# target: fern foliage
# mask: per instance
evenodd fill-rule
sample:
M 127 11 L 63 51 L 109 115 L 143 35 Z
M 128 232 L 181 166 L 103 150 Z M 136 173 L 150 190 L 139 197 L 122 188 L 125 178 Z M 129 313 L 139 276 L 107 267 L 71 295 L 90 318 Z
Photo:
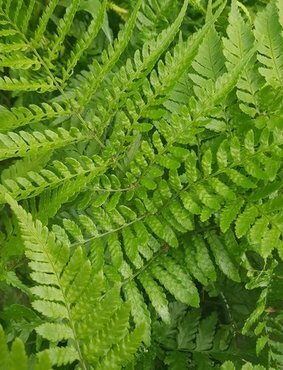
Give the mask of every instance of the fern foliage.
M 105 0 L 89 1 L 72 0 L 62 1 L 0 0 L 0 208 L 0 305 L 0 368 L 7 369 L 177 369 L 279 369 L 283 367 L 282 307 L 283 209 L 282 186 L 283 133 L 282 129 L 283 35 L 283 9 L 281 0 L 261 1 L 254 4 L 250 1 L 161 0 L 110 2 Z

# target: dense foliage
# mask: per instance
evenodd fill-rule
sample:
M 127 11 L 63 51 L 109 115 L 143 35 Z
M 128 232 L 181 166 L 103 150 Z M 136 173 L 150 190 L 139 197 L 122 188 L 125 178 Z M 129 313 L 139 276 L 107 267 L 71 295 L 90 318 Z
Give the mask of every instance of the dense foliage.
M 283 369 L 283 166 L 283 2 L 279 0 L 231 0 L 127 0 L 115 3 L 105 0 L 0 0 L 0 167 L 1 171 L 0 208 L 0 370 L 55 369 L 112 370 L 124 368 L 129 370 L 244 369 Z

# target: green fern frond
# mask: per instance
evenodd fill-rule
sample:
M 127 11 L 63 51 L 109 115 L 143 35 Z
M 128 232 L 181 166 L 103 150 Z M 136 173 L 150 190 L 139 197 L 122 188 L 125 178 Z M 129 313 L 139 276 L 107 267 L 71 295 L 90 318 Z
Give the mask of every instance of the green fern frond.
M 282 29 L 279 22 L 277 9 L 274 0 L 266 8 L 266 9 L 259 14 L 255 20 L 255 35 L 258 42 L 257 48 L 258 50 L 258 60 L 264 66 L 259 68 L 259 72 L 265 77 L 267 83 L 275 87 L 278 86 L 282 86 L 282 71 L 283 59 L 282 55 L 283 51 L 282 44 Z
M 69 132 L 61 127 L 57 130 L 31 131 L 19 131 L 19 133 L 11 132 L 7 134 L 0 134 L 0 140 L 2 144 L 2 148 L 0 150 L 0 156 L 1 160 L 9 158 L 12 158 L 16 156 L 21 157 L 31 154 L 35 152 L 43 151 L 47 151 L 66 146 L 66 145 L 80 141 L 81 141 L 86 137 L 76 128 L 72 128 Z
M 220 38 L 217 33 L 213 26 L 205 38 L 200 48 L 197 56 L 192 64 L 194 71 L 199 75 L 190 74 L 190 78 L 194 81 L 197 86 L 202 86 L 204 82 L 198 81 L 204 79 L 210 79 L 214 81 L 225 72 L 224 62 L 224 58 L 222 52 Z
M 50 49 L 49 48 L 49 53 L 48 58 L 44 61 L 48 64 L 46 65 L 51 65 L 51 63 L 58 55 L 61 49 L 62 44 L 71 26 L 74 17 L 78 9 L 80 4 L 80 0 L 73 0 L 70 5 L 66 10 L 65 14 L 63 18 L 59 20 L 57 29 L 57 34 L 56 34 L 52 45 Z
M 259 365 L 252 365 L 251 363 L 247 363 L 240 368 L 243 370 L 264 370 L 265 368 L 263 366 Z M 231 361 L 227 361 L 221 366 L 221 370 L 234 370 L 236 369 L 234 365 Z
M 119 288 L 115 287 L 111 290 L 101 300 L 101 294 L 104 289 L 103 276 L 93 274 L 91 265 L 81 248 L 77 248 L 70 256 L 70 244 L 61 242 L 38 221 L 34 223 L 30 214 L 26 213 L 9 195 L 5 197 L 18 218 L 26 250 L 26 256 L 30 260 L 31 276 L 36 285 L 31 288 L 34 299 L 31 306 L 51 321 L 38 326 L 36 330 L 41 336 L 55 343 L 59 342 L 64 339 L 73 339 L 72 343 L 64 347 L 54 347 L 44 351 L 50 354 L 52 363 L 59 366 L 78 360 L 83 368 L 87 368 L 88 364 L 103 368 L 104 364 L 108 364 L 109 368 L 115 368 L 130 359 L 140 345 L 144 332 L 143 327 L 138 327 L 133 331 L 129 332 L 129 310 L 119 297 Z M 96 314 L 99 318 L 99 324 L 93 319 Z M 91 282 L 97 281 L 95 288 Z M 101 313 L 104 312 L 104 319 Z
M 23 342 L 17 337 L 12 344 L 10 351 L 6 343 L 5 333 L 1 325 L 0 328 L 0 352 L 1 356 L 0 363 L 0 368 L 4 370 L 5 369 L 14 370 L 18 369 L 20 364 L 22 370 L 52 370 L 53 368 L 51 364 L 50 360 L 47 354 L 39 355 L 36 361 L 33 361 L 33 366 L 29 366 L 30 362 L 25 350 Z
M 133 62 L 130 58 L 126 61 L 125 66 L 122 66 L 118 73 L 115 74 L 111 82 L 111 88 L 116 87 L 113 91 L 110 90 L 107 94 L 111 100 L 110 100 L 109 105 L 111 109 L 105 110 L 102 111 L 102 121 L 108 123 L 109 121 L 117 111 L 119 107 L 123 105 L 126 98 L 132 96 L 144 77 L 150 72 L 165 48 L 169 46 L 177 32 L 184 16 L 185 11 L 187 7 L 187 2 L 185 2 L 178 16 L 175 20 L 173 24 L 169 26 L 166 30 L 163 30 L 156 40 L 146 43 L 141 50 L 136 50 Z M 118 90 L 117 87 L 121 87 Z
M 63 73 L 62 71 L 63 78 L 63 82 L 69 79 L 76 65 L 81 58 L 85 50 L 87 50 L 98 33 L 102 25 L 106 9 L 107 0 L 103 0 L 98 13 L 95 19 L 92 19 L 85 34 L 83 39 L 78 40 L 74 48 L 71 52 L 69 59 L 67 60 L 66 67 L 63 67 Z
M 233 69 L 236 65 L 254 45 L 254 37 L 250 25 L 244 22 L 237 5 L 237 1 L 233 1 L 231 11 L 229 17 L 229 25 L 227 31 L 228 38 L 223 38 L 224 48 L 224 53 L 227 60 L 227 66 L 228 70 Z M 237 95 L 241 101 L 240 108 L 246 113 L 253 117 L 259 110 L 257 94 L 262 85 L 262 81 L 255 67 L 256 61 L 256 55 L 252 56 L 241 75 L 237 85 L 238 90 Z
M 40 93 L 44 93 L 48 91 L 52 91 L 56 89 L 55 88 L 52 81 L 48 77 L 46 82 L 44 79 L 29 80 L 24 77 L 20 77 L 19 79 L 13 78 L 6 76 L 2 77 L 4 78 L 0 77 L 0 89 L 6 91 L 35 91 Z
M 1 126 L 0 131 L 3 132 L 18 128 L 29 124 L 40 123 L 43 121 L 53 119 L 60 118 L 65 116 L 67 117 L 72 115 L 72 111 L 70 105 L 62 106 L 55 102 L 51 104 L 43 103 L 40 105 L 32 104 L 27 107 L 22 106 L 18 107 L 14 107 L 10 110 L 6 109 L 5 107 L 1 107 L 1 112 L 3 119 L 5 116 L 5 122 Z
M 86 157 L 81 157 L 79 162 L 72 158 L 66 158 L 65 163 L 57 160 L 53 161 L 50 167 L 42 169 L 37 173 L 33 171 L 27 172 L 26 177 L 6 178 L 3 179 L 3 184 L 9 193 L 17 200 L 30 198 L 40 194 L 47 189 L 53 189 L 60 186 L 66 182 L 70 188 L 70 192 L 65 193 L 66 197 L 70 197 L 72 193 L 72 180 L 76 184 L 75 188 L 80 189 L 87 184 L 92 181 L 92 179 L 100 173 L 104 171 L 104 166 L 96 165 L 97 163 L 94 157 L 92 160 Z M 65 186 L 63 190 L 67 190 Z
M 136 17 L 141 4 L 141 0 L 138 0 L 136 4 L 128 21 L 123 30 L 119 33 L 116 41 L 114 41 L 114 46 L 110 45 L 107 51 L 104 51 L 102 58 L 102 65 L 98 64 L 96 60 L 92 65 L 90 70 L 79 88 L 79 105 L 82 109 L 89 101 L 96 90 L 107 74 L 111 70 L 126 47 L 131 36 L 133 30 L 135 26 Z
M 35 47 L 38 47 L 44 38 L 44 34 L 46 30 L 47 25 L 52 15 L 54 10 L 58 3 L 58 0 L 51 0 L 43 11 L 35 32 L 34 36 L 31 42 Z
M 283 27 L 282 6 L 279 0 L 251 2 L 224 1 L 124 0 L 123 18 L 117 5 L 105 1 L 70 1 L 0 0 L 0 114 L 1 118 L 0 139 L 1 178 L 0 193 L 0 285 L 2 310 L 0 314 L 8 344 L 0 338 L 0 359 L 9 368 L 25 367 L 38 370 L 51 367 L 93 369 L 175 369 L 242 368 L 282 368 L 282 309 L 280 300 L 283 250 L 282 143 L 282 47 Z M 19 339 L 8 349 L 17 336 L 26 342 L 27 357 Z
M 32 17 L 32 15 L 34 8 L 35 4 L 35 0 L 30 0 L 29 3 L 29 4 L 25 12 L 25 14 L 21 24 L 21 29 L 24 34 L 26 34 L 29 26 L 30 21 Z

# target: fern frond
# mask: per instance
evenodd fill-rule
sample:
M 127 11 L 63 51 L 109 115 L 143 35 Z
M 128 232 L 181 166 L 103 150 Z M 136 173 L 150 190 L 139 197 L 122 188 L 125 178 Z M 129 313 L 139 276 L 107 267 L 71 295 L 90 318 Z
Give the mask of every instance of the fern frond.
M 80 4 L 80 0 L 72 0 L 71 4 L 66 9 L 66 11 L 64 17 L 59 20 L 57 29 L 57 33 L 55 36 L 53 43 L 51 47 L 48 51 L 48 56 L 45 60 L 48 66 L 52 66 L 52 62 L 58 55 L 60 51 L 65 38 L 72 24 L 73 19 L 78 9 Z M 36 42 L 36 37 L 35 40 Z
M 72 113 L 71 107 L 67 106 L 62 106 L 57 103 L 48 104 L 43 102 L 41 105 L 32 104 L 27 107 L 22 106 L 18 107 L 14 107 L 10 110 L 4 107 L 1 107 L 1 114 L 4 119 L 5 116 L 5 120 L 1 126 L 0 131 L 3 132 L 18 128 L 29 124 L 38 123 L 48 119 L 53 119 L 60 118 L 65 116 L 67 117 L 71 115 Z
M 187 1 L 185 1 L 181 10 L 174 22 L 166 29 L 162 31 L 154 41 L 150 41 L 143 45 L 142 51 L 136 50 L 135 55 L 133 60 L 129 59 L 126 62 L 125 66 L 122 66 L 120 70 L 116 73 L 111 81 L 111 90 L 106 92 L 110 100 L 109 105 L 109 109 L 101 111 L 102 117 L 101 119 L 104 126 L 107 124 L 113 116 L 124 103 L 127 97 L 131 97 L 135 92 L 138 86 L 142 83 L 142 79 L 149 74 L 158 59 L 162 53 L 170 44 L 178 31 L 187 7 Z
M 25 70 L 28 69 L 32 69 L 36 70 L 40 68 L 40 65 L 36 59 L 32 59 L 25 56 L 21 54 L 13 53 L 13 57 L 1 57 L 0 62 L 0 68 L 11 68 L 16 70 L 19 69 Z
M 172 89 L 176 82 L 183 74 L 186 69 L 190 66 L 198 51 L 200 45 L 214 23 L 221 13 L 223 9 L 220 7 L 210 20 L 204 25 L 202 29 L 195 34 L 185 42 L 181 42 L 174 47 L 173 55 L 169 52 L 165 57 L 165 66 L 163 63 L 159 63 L 157 73 L 153 71 L 150 77 L 151 86 L 150 87 L 147 82 L 143 88 L 148 100 L 147 105 L 143 110 L 150 109 L 150 105 L 156 105 L 161 103 L 163 99 L 158 97 L 164 97 Z M 155 103 L 153 104 L 154 99 Z
M 29 0 L 29 3 L 27 9 L 25 10 L 25 14 L 21 24 L 21 29 L 24 34 L 26 34 L 29 26 L 29 23 L 32 17 L 32 13 L 35 5 L 35 0 Z
M 103 0 L 103 1 L 100 7 L 97 15 L 95 19 L 92 19 L 85 34 L 84 33 L 83 39 L 78 40 L 74 48 L 71 52 L 70 56 L 66 63 L 66 67 L 63 67 L 62 75 L 63 79 L 63 83 L 70 77 L 73 72 L 73 70 L 76 65 L 85 51 L 87 50 L 98 33 L 101 27 L 103 22 L 107 4 L 107 0 Z
M 40 155 L 38 153 L 36 154 L 27 156 L 22 159 L 18 160 L 7 168 L 2 171 L 1 176 L 1 178 L 2 184 L 5 179 L 12 180 L 16 180 L 16 178 L 21 177 L 23 177 L 22 178 L 27 176 L 28 172 L 33 171 L 38 171 L 42 169 L 47 163 L 51 157 L 51 153 L 49 154 L 44 153 Z
M 19 79 L 13 78 L 7 77 L 9 76 L 3 76 L 5 77 L 0 77 L 0 89 L 6 91 L 35 91 L 40 93 L 44 93 L 48 91 L 53 91 L 55 88 L 53 84 L 53 81 L 49 79 L 48 77 L 46 81 L 41 79 L 32 80 L 28 80 L 24 77 L 20 77 Z
M 34 34 L 34 36 L 31 42 L 35 47 L 39 46 L 40 43 L 42 43 L 44 33 L 45 33 L 48 22 L 50 19 L 58 3 L 58 0 L 51 0 L 46 7 L 43 12 L 40 19 Z
M 69 185 L 71 193 L 65 192 L 65 196 L 70 197 L 72 193 L 72 180 L 74 180 L 75 188 L 80 188 L 84 186 L 100 173 L 104 166 L 96 166 L 97 163 L 94 157 L 93 160 L 86 157 L 81 157 L 79 162 L 72 158 L 66 158 L 65 163 L 57 160 L 53 161 L 51 165 L 45 169 L 40 170 L 37 174 L 35 171 L 28 171 L 26 177 L 17 177 L 13 179 L 7 178 L 3 178 L 3 184 L 11 195 L 18 200 L 36 196 L 47 189 L 53 189 L 65 183 L 66 181 L 67 185 L 62 189 L 66 190 Z
M 227 31 L 228 38 L 223 38 L 224 48 L 224 52 L 227 62 L 226 62 L 228 70 L 233 69 L 236 65 L 245 55 L 248 51 L 254 47 L 254 37 L 250 25 L 245 23 L 239 11 L 236 1 L 233 1 L 231 11 L 229 17 L 229 24 Z M 253 55 L 244 69 L 237 84 L 238 92 L 237 90 L 237 95 L 241 102 L 240 107 L 243 111 L 253 117 L 259 112 L 259 107 L 257 93 L 262 85 L 262 80 L 255 67 L 256 61 L 256 55 Z
M 241 367 L 241 370 L 264 370 L 265 368 L 263 366 L 259 365 L 252 365 L 251 363 L 247 363 Z M 220 369 L 223 370 L 235 370 L 236 368 L 232 362 L 230 361 L 226 361 L 221 367 Z
M 225 358 L 225 351 L 228 351 L 232 339 L 229 325 L 222 326 L 219 322 L 217 313 L 213 312 L 207 316 L 203 315 L 200 311 L 195 309 L 189 310 L 183 305 L 174 302 L 170 304 L 170 310 L 171 322 L 168 324 L 157 322 L 153 330 L 153 336 L 158 344 L 162 347 L 162 352 L 152 353 L 157 361 L 153 362 L 153 366 L 157 364 L 168 365 L 168 369 L 179 369 L 179 366 L 183 366 L 182 369 L 188 369 L 192 367 L 201 368 L 207 367 L 212 368 L 217 367 L 217 354 L 219 350 L 222 352 L 222 358 Z M 137 365 L 136 369 L 140 368 Z
M 77 248 L 70 256 L 70 246 L 66 240 L 62 242 L 51 232 L 38 221 L 34 223 L 30 214 L 26 213 L 8 194 L 6 198 L 18 219 L 26 249 L 26 256 L 30 260 L 29 265 L 32 271 L 31 276 L 36 285 L 30 289 L 35 297 L 31 305 L 43 315 L 50 319 L 50 323 L 45 323 L 37 327 L 36 331 L 45 338 L 56 343 L 64 339 L 74 339 L 69 345 L 62 347 L 52 347 L 44 352 L 50 353 L 52 363 L 59 366 L 78 360 L 84 369 L 90 365 L 99 367 L 108 364 L 109 368 L 115 368 L 129 360 L 140 344 L 144 334 L 144 327 L 138 327 L 129 333 L 129 310 L 119 297 L 119 288 L 115 287 L 101 300 L 101 294 L 103 290 L 103 277 L 100 272 L 97 276 L 93 274 L 91 265 L 81 248 Z M 96 314 L 100 319 L 99 323 L 92 319 Z M 97 281 L 96 287 L 90 282 Z M 54 332 L 55 327 L 58 331 L 55 336 Z M 101 315 L 104 310 L 104 319 Z
M 253 54 L 253 50 L 250 50 L 241 60 L 234 69 L 222 75 L 216 80 L 214 85 L 209 79 L 197 92 L 197 96 L 198 100 L 197 103 L 191 98 L 191 107 L 194 115 L 194 119 L 197 120 L 198 117 L 202 117 L 212 113 L 211 107 L 214 107 L 214 113 L 216 110 L 217 104 L 222 101 L 223 98 L 227 96 L 235 86 L 243 69 L 249 61 Z
M 89 101 L 96 90 L 107 74 L 111 70 L 126 47 L 131 36 L 133 30 L 135 26 L 136 17 L 141 4 L 141 0 L 138 0 L 136 4 L 128 21 L 123 30 L 118 34 L 117 39 L 114 44 L 109 46 L 107 51 L 104 51 L 102 58 L 102 64 L 98 64 L 96 60 L 91 67 L 91 70 L 88 72 L 86 77 L 84 77 L 84 81 L 80 84 L 79 91 L 79 107 L 84 107 Z
M 168 305 L 164 291 L 170 292 L 175 298 L 192 306 L 198 306 L 199 300 L 197 291 L 189 275 L 182 266 L 181 261 L 177 261 L 173 258 L 167 257 L 166 260 L 161 257 L 158 244 L 150 233 L 152 233 L 172 243 L 171 229 L 168 224 L 163 232 L 164 227 L 157 218 L 152 218 L 144 224 L 142 223 L 143 216 L 139 217 L 132 211 L 121 207 L 122 218 L 117 211 L 100 210 L 101 209 L 92 207 L 92 214 L 89 209 L 86 215 L 79 215 L 80 225 L 69 219 L 63 219 L 64 229 L 76 240 L 76 243 L 88 243 L 90 249 L 97 248 L 98 244 L 92 244 L 92 240 L 97 241 L 105 236 L 107 243 L 102 244 L 107 251 L 109 252 L 113 266 L 121 273 L 125 280 L 125 291 L 127 295 L 131 292 L 140 303 L 139 315 L 136 311 L 137 307 L 133 308 L 133 315 L 138 321 L 140 316 L 146 315 L 146 306 L 144 305 L 142 295 L 138 296 L 135 287 L 131 281 L 136 278 L 140 281 L 146 293 L 160 316 L 165 320 L 167 319 L 166 313 L 168 309 Z M 123 263 L 123 257 L 128 259 L 128 264 Z M 130 222 L 126 221 L 123 217 L 129 217 Z M 131 288 L 129 291 L 126 284 L 130 284 Z M 117 235 L 122 235 L 119 239 Z M 116 223 L 120 226 L 117 228 Z M 94 236 L 88 237 L 89 234 Z M 179 287 L 177 292 L 177 284 Z
M 220 39 L 214 27 L 213 26 L 203 41 L 202 45 L 200 46 L 199 51 L 197 56 L 192 64 L 192 66 L 195 71 L 199 76 L 193 75 L 195 74 L 190 74 L 190 78 L 194 81 L 196 85 L 202 86 L 203 82 L 198 82 L 198 79 L 210 79 L 214 81 L 224 73 L 225 69 L 224 64 L 224 59 Z
M 21 157 L 37 152 L 42 151 L 49 151 L 58 148 L 66 146 L 66 145 L 80 141 L 81 141 L 86 137 L 76 128 L 72 128 L 69 132 L 63 128 L 59 128 L 58 130 L 30 131 L 19 131 L 19 133 L 11 132 L 7 134 L 0 134 L 0 140 L 2 143 L 2 147 L 0 150 L 0 159 L 12 158 L 16 156 Z
M 258 14 L 255 20 L 255 35 L 258 42 L 257 48 L 258 50 L 258 60 L 264 66 L 259 68 L 259 72 L 264 76 L 268 84 L 275 87 L 282 86 L 283 66 L 283 48 L 282 28 L 279 22 L 277 9 L 274 1 L 272 1 L 266 8 L 265 10 Z
M 51 365 L 50 359 L 46 353 L 41 355 L 35 360 L 31 366 L 31 362 L 26 353 L 23 342 L 17 337 L 12 344 L 10 352 L 7 345 L 4 331 L 1 325 L 0 328 L 0 368 L 3 369 L 15 370 L 19 368 L 19 363 L 22 370 L 52 370 L 53 368 Z

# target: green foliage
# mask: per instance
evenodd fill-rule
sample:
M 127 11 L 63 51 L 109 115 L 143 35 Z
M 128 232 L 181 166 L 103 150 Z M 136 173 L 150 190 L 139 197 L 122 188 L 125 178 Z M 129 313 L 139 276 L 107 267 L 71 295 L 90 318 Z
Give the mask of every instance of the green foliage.
M 250 1 L 161 0 L 111 2 L 104 0 L 54 0 L 38 2 L 33 0 L 0 0 L 0 180 L 0 294 L 0 369 L 150 369 L 279 369 L 283 367 L 282 279 L 283 235 L 282 161 L 283 155 L 282 107 L 283 59 L 283 8 L 280 0 L 254 2 Z

